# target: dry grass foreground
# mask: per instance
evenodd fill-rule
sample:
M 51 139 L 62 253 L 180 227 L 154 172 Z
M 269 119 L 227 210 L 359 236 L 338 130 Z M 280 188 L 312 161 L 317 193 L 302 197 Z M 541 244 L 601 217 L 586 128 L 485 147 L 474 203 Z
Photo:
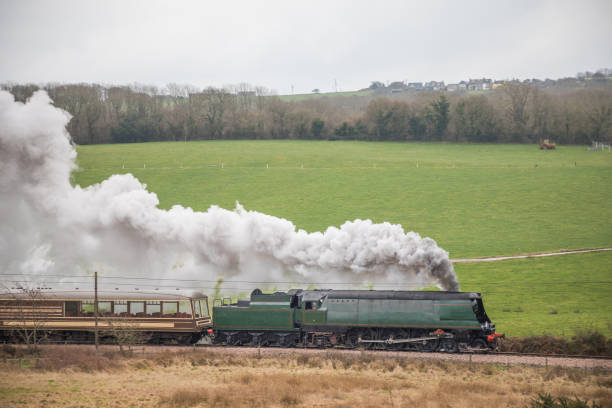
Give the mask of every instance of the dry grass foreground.
M 288 406 L 329 407 L 383 406 L 394 407 L 410 406 L 429 407 L 525 407 L 540 393 L 597 401 L 605 407 L 612 407 L 612 371 L 596 370 L 475 364 L 434 361 L 423 361 L 405 358 L 374 357 L 366 354 L 349 356 L 338 353 L 329 353 L 324 356 L 295 355 L 271 357 L 256 355 L 229 355 L 207 350 L 195 350 L 126 356 L 114 351 L 106 351 L 96 355 L 89 349 L 64 349 L 58 347 L 43 350 L 39 360 L 21 367 L 12 360 L 0 359 L 0 406 L 55 407 L 197 407 L 284 407 Z

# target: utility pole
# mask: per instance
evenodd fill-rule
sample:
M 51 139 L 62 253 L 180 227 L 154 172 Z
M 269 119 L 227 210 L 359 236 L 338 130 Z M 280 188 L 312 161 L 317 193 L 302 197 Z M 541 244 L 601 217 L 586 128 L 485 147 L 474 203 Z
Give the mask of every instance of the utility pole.
M 95 346 L 97 352 L 99 344 L 98 329 L 98 273 L 94 271 L 94 307 L 95 329 Z

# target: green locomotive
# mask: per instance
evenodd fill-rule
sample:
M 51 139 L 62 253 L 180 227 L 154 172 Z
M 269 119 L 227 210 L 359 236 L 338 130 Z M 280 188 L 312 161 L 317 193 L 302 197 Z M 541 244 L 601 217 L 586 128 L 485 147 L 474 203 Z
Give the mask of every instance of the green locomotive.
M 271 345 L 332 347 L 338 345 L 350 348 L 360 347 L 378 349 L 456 352 L 470 350 L 485 350 L 497 348 L 497 340 L 501 335 L 495 333 L 495 327 L 486 315 L 480 293 L 463 292 L 408 291 L 345 290 L 308 290 L 296 289 L 266 295 L 257 289 L 252 292 L 250 300 L 239 300 L 234 304 L 228 301 L 216 300 L 213 307 L 213 342 L 217 344 L 267 346 Z

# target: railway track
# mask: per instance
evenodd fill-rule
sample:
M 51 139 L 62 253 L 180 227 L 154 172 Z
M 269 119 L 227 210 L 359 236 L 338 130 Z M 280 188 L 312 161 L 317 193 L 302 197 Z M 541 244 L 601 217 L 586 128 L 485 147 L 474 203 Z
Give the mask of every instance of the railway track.
M 480 364 L 522 365 L 570 367 L 584 369 L 599 369 L 612 370 L 612 356 L 565 355 L 560 354 L 522 353 L 508 352 L 468 353 L 453 353 L 375 350 L 335 348 L 296 347 L 292 348 L 272 347 L 257 347 L 241 346 L 237 347 L 217 346 L 206 344 L 184 345 L 161 345 L 145 345 L 133 347 L 134 353 L 151 354 L 167 351 L 194 350 L 209 350 L 219 354 L 278 357 L 300 354 L 310 354 L 317 356 L 343 355 L 349 358 L 361 358 L 365 356 L 373 356 L 381 358 L 397 358 L 421 360 L 438 360 Z M 39 345 L 42 349 L 49 347 L 66 347 L 93 348 L 94 344 L 72 343 L 47 343 Z M 117 349 L 118 345 L 105 344 L 100 345 L 100 349 L 105 351 Z

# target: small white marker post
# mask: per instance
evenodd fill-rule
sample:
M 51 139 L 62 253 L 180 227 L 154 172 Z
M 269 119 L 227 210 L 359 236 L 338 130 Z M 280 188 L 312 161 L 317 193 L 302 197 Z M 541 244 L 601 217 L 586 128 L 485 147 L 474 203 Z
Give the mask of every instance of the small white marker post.
M 122 165 L 122 169 L 125 169 L 125 165 L 124 162 Z
M 267 162 L 266 167 L 267 168 L 269 168 L 269 164 Z
M 416 168 L 419 168 L 419 164 L 420 163 L 416 162 Z
M 224 163 L 221 163 L 221 167 L 223 170 L 224 166 Z
M 143 168 L 146 168 L 146 164 L 147 163 L 143 164 Z

